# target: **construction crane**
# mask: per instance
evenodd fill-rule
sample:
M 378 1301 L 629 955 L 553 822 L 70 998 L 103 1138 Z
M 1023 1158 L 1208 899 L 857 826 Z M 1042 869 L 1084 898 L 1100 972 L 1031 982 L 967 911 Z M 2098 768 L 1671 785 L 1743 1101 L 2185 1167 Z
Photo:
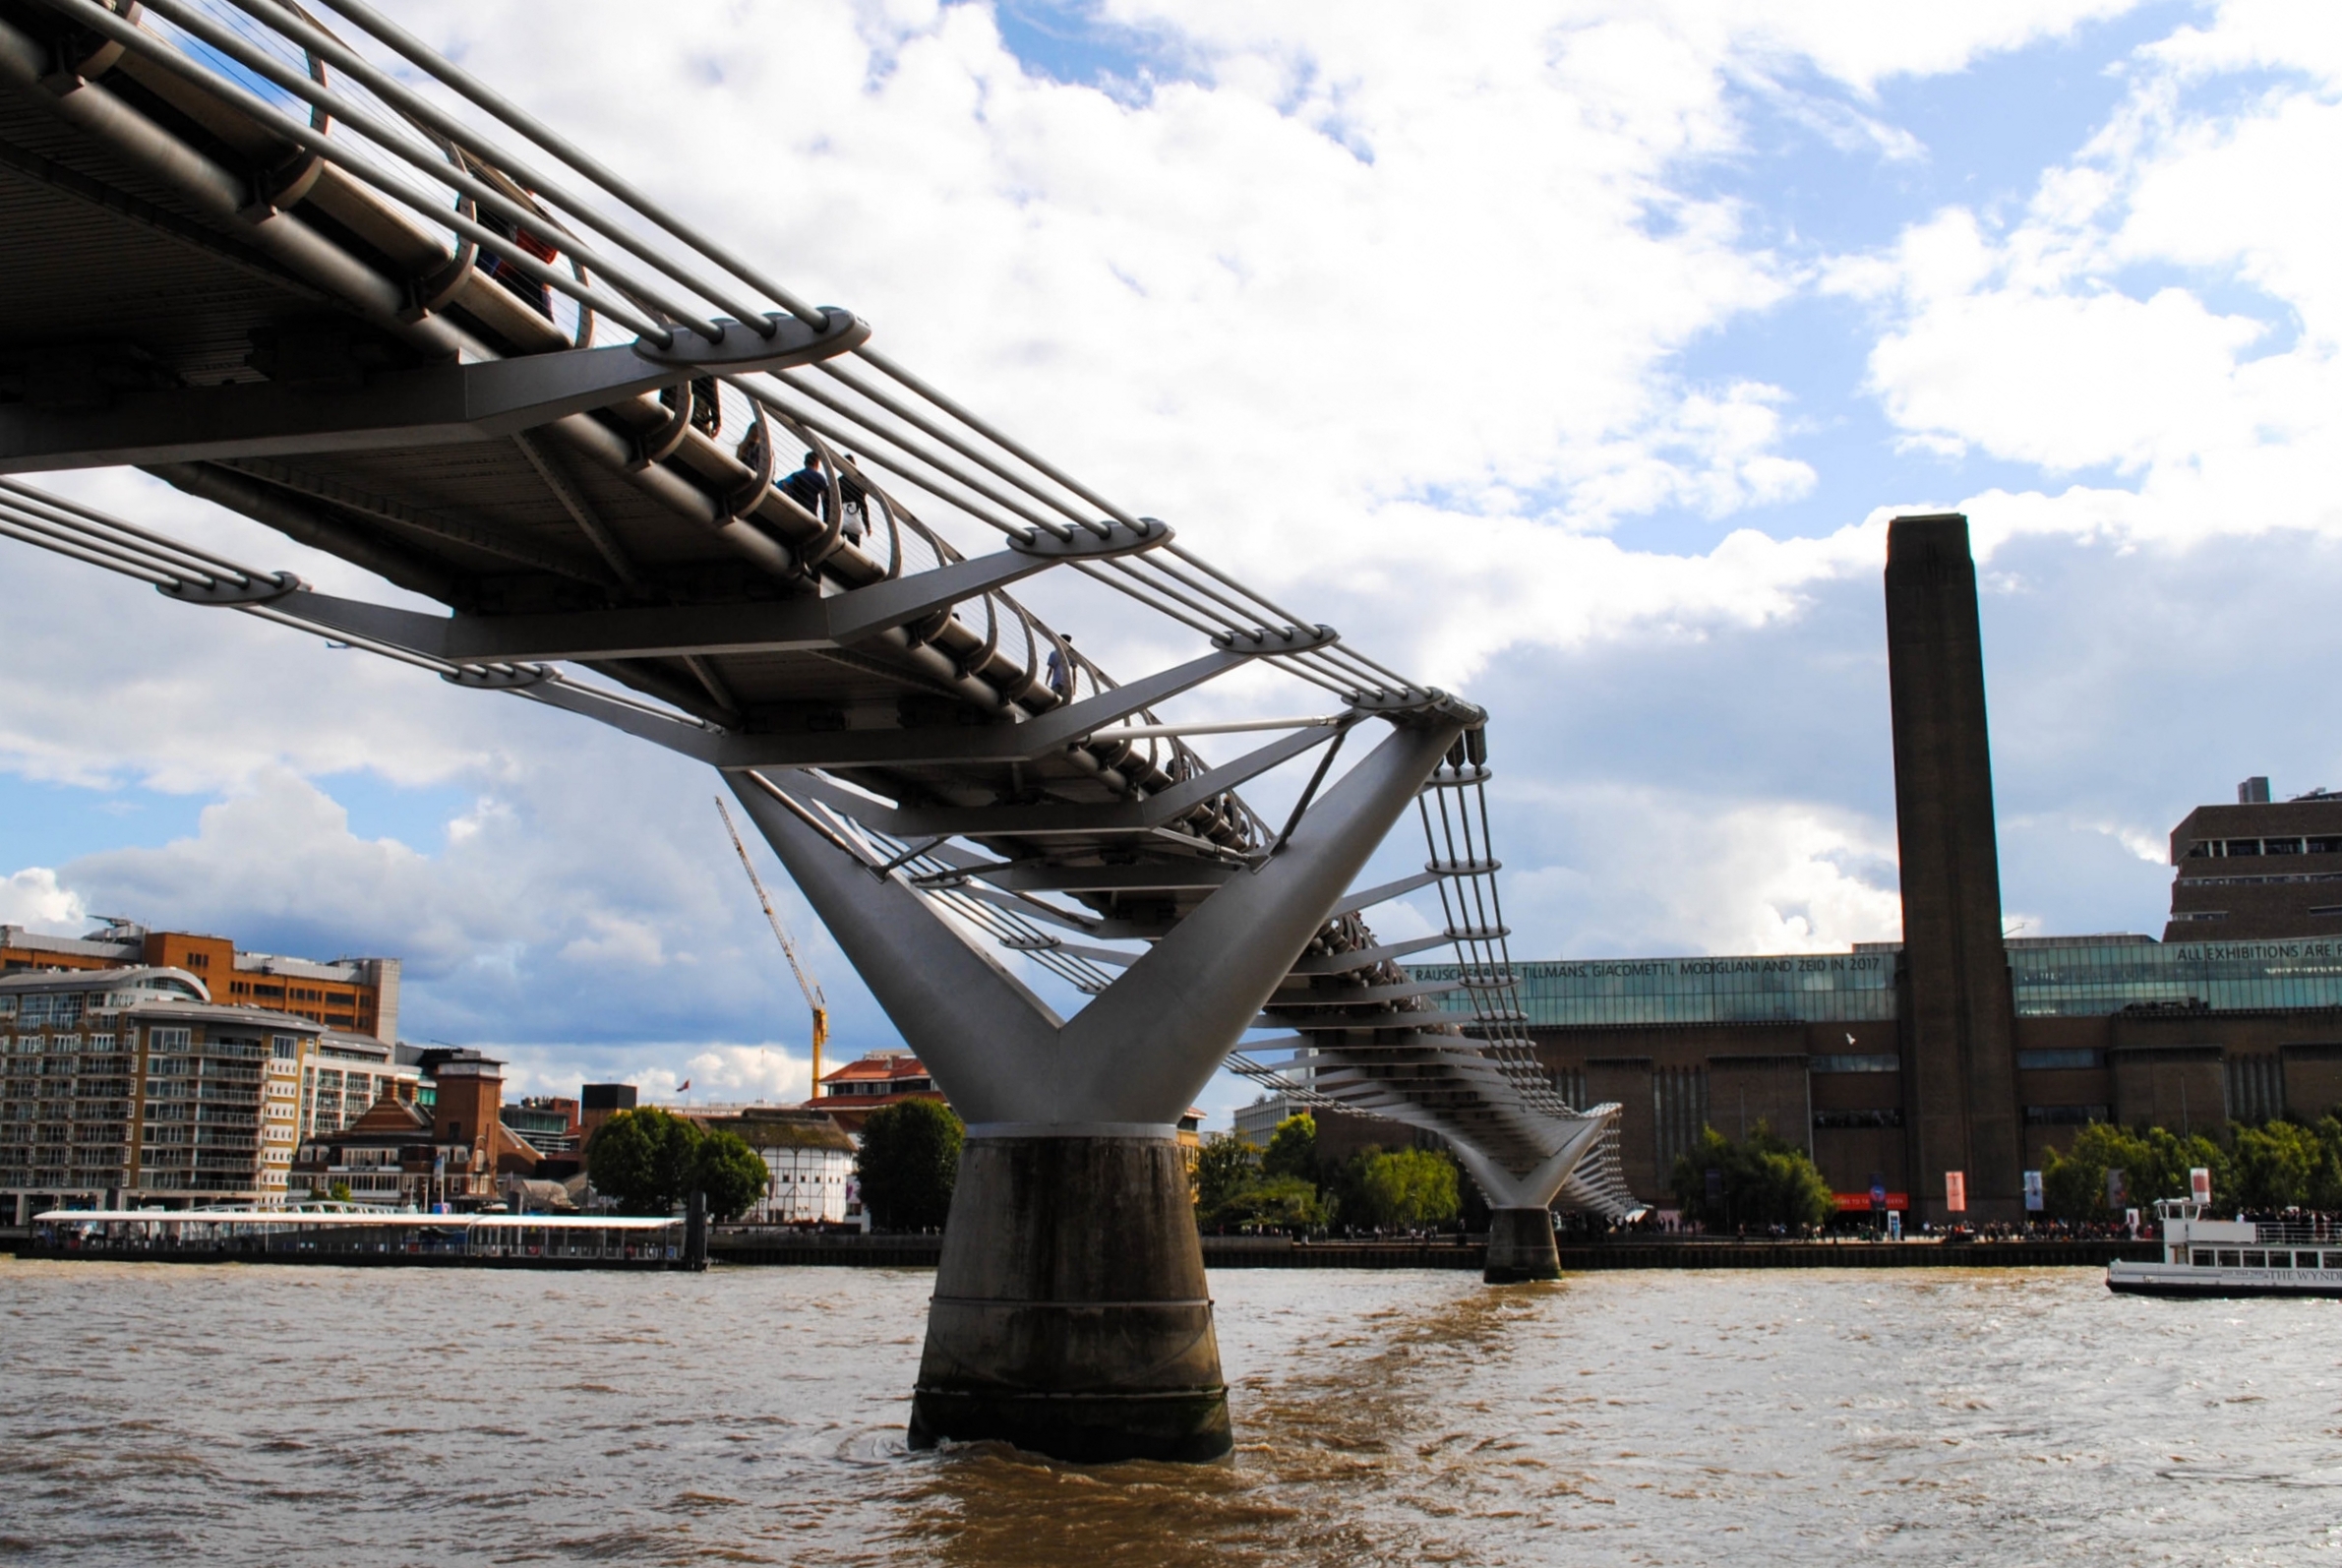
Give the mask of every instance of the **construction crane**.
M 721 796 L 714 798 L 724 825 L 811 1012 L 811 1098 L 818 1099 L 821 1076 L 821 1056 L 828 1033 L 828 1018 L 825 999 L 819 984 L 809 975 L 784 925 L 752 864 Z

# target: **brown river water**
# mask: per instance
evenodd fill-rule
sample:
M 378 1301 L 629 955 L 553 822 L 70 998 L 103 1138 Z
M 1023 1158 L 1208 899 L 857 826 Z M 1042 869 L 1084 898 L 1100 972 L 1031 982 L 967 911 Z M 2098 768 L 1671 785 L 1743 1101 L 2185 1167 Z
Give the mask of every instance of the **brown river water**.
M 2151 1302 L 2108 1296 L 2098 1270 L 1613 1273 L 1499 1290 L 1453 1273 L 1226 1271 L 1213 1277 L 1239 1452 L 1227 1466 L 1065 1468 L 988 1446 L 913 1455 L 903 1433 L 931 1272 L 768 1268 L 640 1277 L 0 1261 L 0 1559 L 61 1563 L 390 1564 L 635 1562 L 1048 1564 L 1322 1563 L 2299 1563 L 2342 1561 L 2342 1302 Z

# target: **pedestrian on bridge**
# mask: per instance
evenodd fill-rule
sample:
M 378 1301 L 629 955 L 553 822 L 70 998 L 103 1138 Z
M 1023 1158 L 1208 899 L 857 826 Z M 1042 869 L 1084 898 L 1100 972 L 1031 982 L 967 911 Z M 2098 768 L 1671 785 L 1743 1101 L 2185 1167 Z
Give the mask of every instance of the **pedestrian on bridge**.
M 777 488 L 811 514 L 820 518 L 828 508 L 829 487 L 821 458 L 817 452 L 809 451 L 804 453 L 801 468 L 777 482 Z

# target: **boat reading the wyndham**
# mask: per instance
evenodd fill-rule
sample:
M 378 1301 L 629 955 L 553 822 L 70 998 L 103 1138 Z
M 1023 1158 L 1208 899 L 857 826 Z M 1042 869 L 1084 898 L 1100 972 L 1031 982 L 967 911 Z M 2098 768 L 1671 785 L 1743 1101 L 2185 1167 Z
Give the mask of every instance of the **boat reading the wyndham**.
M 2342 1229 L 2329 1221 L 2276 1223 L 2205 1219 L 2203 1203 L 2190 1199 L 2165 1199 L 2153 1206 L 2163 1228 L 2164 1258 L 2157 1262 L 2115 1261 L 2108 1264 L 2107 1288 L 2125 1294 L 2194 1297 L 2342 1297 Z

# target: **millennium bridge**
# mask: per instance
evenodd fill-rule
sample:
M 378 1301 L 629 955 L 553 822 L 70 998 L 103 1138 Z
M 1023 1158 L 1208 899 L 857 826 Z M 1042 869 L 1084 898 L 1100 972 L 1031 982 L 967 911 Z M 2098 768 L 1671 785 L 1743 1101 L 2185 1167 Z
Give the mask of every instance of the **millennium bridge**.
M 0 479 L 0 532 L 200 607 L 248 615 L 605 724 L 716 768 L 969 1128 L 913 1401 L 912 1440 L 999 1438 L 1065 1459 L 1213 1459 L 1232 1441 L 1201 1255 L 1173 1121 L 1224 1064 L 1308 1104 L 1365 1110 L 1445 1139 L 1495 1210 L 1487 1273 L 1499 1282 L 1553 1275 L 1552 1202 L 1622 1214 L 1613 1106 L 1571 1107 L 1530 1048 L 1507 947 L 1488 814 L 1486 714 L 1274 601 L 919 377 L 851 310 L 813 304 L 359 0 L 0 0 L 0 475 L 129 465 L 445 608 L 438 614 L 337 597 L 9 478 Z M 1102 630 L 1149 617 L 1192 655 L 1158 671 L 1109 673 L 1012 591 L 1047 572 Z M 1175 699 L 1240 670 L 1273 673 L 1285 714 L 1180 723 Z M 1426 842 L 1421 872 L 1378 886 L 1353 885 L 1372 852 L 1411 812 Z M 1446 913 L 1438 935 L 1385 941 L 1368 923 L 1377 904 L 1430 887 Z M 1063 1018 L 1018 976 L 1029 963 L 1087 999 Z M 1295 805 L 1262 815 L 1239 791 L 1282 768 Z M 1454 978 L 1418 983 L 1400 961 L 1450 947 Z M 1225 734 L 1238 754 L 1211 762 L 1191 743 Z

